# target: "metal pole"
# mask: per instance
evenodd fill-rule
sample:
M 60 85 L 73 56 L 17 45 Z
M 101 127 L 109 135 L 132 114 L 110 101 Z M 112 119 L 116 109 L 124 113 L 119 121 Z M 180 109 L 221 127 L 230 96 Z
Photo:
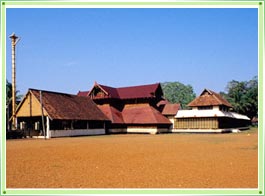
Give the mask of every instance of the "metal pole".
M 12 43 L 12 129 L 16 129 L 17 128 L 15 112 L 16 110 L 16 70 L 15 47 L 17 43 L 19 40 L 19 38 L 14 33 L 8 38 L 11 38 L 12 42 L 11 45 Z

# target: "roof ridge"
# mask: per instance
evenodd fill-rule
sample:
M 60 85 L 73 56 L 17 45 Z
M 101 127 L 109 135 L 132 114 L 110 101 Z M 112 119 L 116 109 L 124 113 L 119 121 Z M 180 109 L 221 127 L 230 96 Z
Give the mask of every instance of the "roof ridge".
M 114 117 L 112 113 L 110 104 L 106 104 L 108 107 L 109 113 L 110 111 L 111 119 L 109 120 L 114 121 Z
M 159 122 L 159 120 L 155 114 L 155 111 L 159 116 L 159 114 L 163 117 L 164 117 L 160 112 L 150 105 L 149 106 L 150 110 L 151 108 L 152 114 L 153 115 L 155 120 L 158 122 Z M 166 117 L 165 116 L 165 118 L 166 118 Z
M 60 94 L 64 95 L 77 96 L 77 95 L 67 93 L 59 92 L 45 90 L 30 88 L 29 87 L 28 91 L 39 91 L 47 93 Z
M 214 91 L 213 94 L 213 95 L 221 105 L 223 103 L 222 99 L 221 101 L 219 95 L 218 97 Z
M 117 89 L 130 88 L 141 87 L 154 85 L 158 85 L 161 83 L 154 83 L 150 84 L 138 85 L 131 86 L 119 87 L 115 88 Z
M 109 107 L 113 108 L 114 112 L 117 111 L 120 116 L 123 123 L 124 123 L 124 117 L 122 112 L 116 108 L 111 106 Z M 111 113 L 112 113 L 112 112 L 111 111 Z
M 154 112 L 155 108 L 153 108 L 153 107 L 149 105 L 150 110 L 151 108 L 152 114 L 153 115 L 155 120 L 158 122 L 159 122 L 159 120 L 154 113 L 155 111 Z M 162 115 L 162 114 L 161 113 L 161 115 Z
M 209 89 L 204 89 L 206 90 L 217 100 L 221 105 L 222 103 L 222 102 L 217 95 L 217 93 L 216 92 Z
M 188 106 L 192 107 L 197 106 L 201 106 L 208 105 L 205 103 L 201 103 L 206 101 L 206 102 L 212 105 L 224 105 L 228 107 L 232 107 L 232 105 L 223 97 L 218 93 L 209 89 L 207 89 L 205 88 L 200 95 L 200 96 L 197 97 L 188 104 Z M 205 92 L 207 92 L 209 96 L 204 96 Z M 209 100 L 213 100 L 211 101 L 212 103 L 209 103 L 209 101 Z M 212 101 L 213 101 L 216 103 L 214 103 Z
M 105 87 L 112 88 L 110 87 L 96 83 L 95 84 L 92 89 L 93 89 L 95 85 L 97 86 L 102 90 L 103 90 L 108 96 L 109 92 L 108 93 L 106 89 L 103 88 Z
M 106 98 L 127 99 L 144 98 L 153 98 L 157 96 L 156 92 L 158 92 L 158 95 L 163 94 L 163 92 L 160 83 L 149 84 L 133 86 L 121 87 L 117 87 L 108 86 L 96 83 L 95 83 L 91 90 L 89 92 L 88 96 L 92 95 L 91 94 L 91 93 L 95 87 L 100 89 L 106 96 L 103 97 Z M 98 98 L 104 98 L 102 97 L 95 97 Z
M 116 89 L 125 88 L 137 87 L 146 86 L 154 85 L 158 85 L 161 83 L 159 82 L 154 83 L 139 85 L 127 86 L 115 87 L 102 84 L 95 82 L 94 86 L 95 85 L 104 86 L 110 88 Z
M 103 86 L 104 87 L 111 88 L 115 89 L 115 87 L 105 85 L 97 83 L 97 85 L 102 87 Z
M 206 91 L 211 95 L 215 94 L 213 93 L 215 92 L 209 89 L 205 88 L 204 89 L 201 93 L 200 96 L 197 97 L 199 97 Z
M 225 105 L 229 104 L 230 107 L 232 105 L 223 97 L 222 96 L 222 95 L 217 93 L 213 91 L 211 92 L 213 92 L 213 96 L 218 99 L 219 103 L 221 104 L 225 104 Z M 226 102 L 228 103 L 223 103 Z

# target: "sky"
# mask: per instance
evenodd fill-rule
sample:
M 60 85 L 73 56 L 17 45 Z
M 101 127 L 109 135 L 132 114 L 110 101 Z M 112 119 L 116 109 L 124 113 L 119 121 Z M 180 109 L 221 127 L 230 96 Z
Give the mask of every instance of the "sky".
M 59 8 L 50 9 L 46 8 L 8 8 L 6 12 L 6 35 L 11 35 L 14 31 L 21 39 L 16 46 L 17 82 L 17 89 L 21 94 L 25 94 L 29 88 L 33 88 L 75 94 L 79 91 L 85 91 L 91 89 L 95 81 L 104 85 L 118 87 L 177 81 L 187 85 L 191 85 L 198 96 L 205 87 L 217 92 L 225 91 L 227 83 L 232 80 L 247 81 L 258 75 L 258 10 L 254 8 L 195 8 L 189 9 L 185 8 L 131 9 L 121 9 L 77 8 L 73 9 Z M 11 83 L 11 40 L 7 37 L 6 44 L 6 77 Z

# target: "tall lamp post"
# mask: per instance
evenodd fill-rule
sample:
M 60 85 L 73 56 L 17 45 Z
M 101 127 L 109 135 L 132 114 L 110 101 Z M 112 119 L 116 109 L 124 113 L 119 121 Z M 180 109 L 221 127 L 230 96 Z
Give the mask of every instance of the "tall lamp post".
M 16 110 L 16 62 L 15 51 L 15 47 L 18 42 L 21 39 L 14 34 L 16 33 L 13 33 L 8 37 L 11 38 L 12 52 L 12 130 L 17 129 L 17 124 L 15 112 Z

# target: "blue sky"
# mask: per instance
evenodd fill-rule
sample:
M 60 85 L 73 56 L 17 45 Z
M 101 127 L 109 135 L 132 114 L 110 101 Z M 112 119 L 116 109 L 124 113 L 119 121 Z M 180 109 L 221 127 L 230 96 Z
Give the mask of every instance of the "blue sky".
M 205 87 L 217 92 L 224 91 L 227 83 L 232 80 L 246 81 L 258 74 L 258 9 L 247 9 L 204 9 L 200 8 L 196 9 L 74 9 L 22 9 L 8 8 L 6 18 L 6 34 L 10 35 L 14 31 L 21 39 L 17 46 L 17 89 L 24 95 L 28 88 L 35 88 L 75 94 L 80 90 L 89 90 L 96 81 L 101 84 L 117 87 L 156 83 L 157 82 L 169 82 L 178 81 L 184 84 L 192 85 L 197 96 Z M 7 63 L 6 72 L 7 79 L 11 82 L 11 42 L 8 37 L 7 44 Z

